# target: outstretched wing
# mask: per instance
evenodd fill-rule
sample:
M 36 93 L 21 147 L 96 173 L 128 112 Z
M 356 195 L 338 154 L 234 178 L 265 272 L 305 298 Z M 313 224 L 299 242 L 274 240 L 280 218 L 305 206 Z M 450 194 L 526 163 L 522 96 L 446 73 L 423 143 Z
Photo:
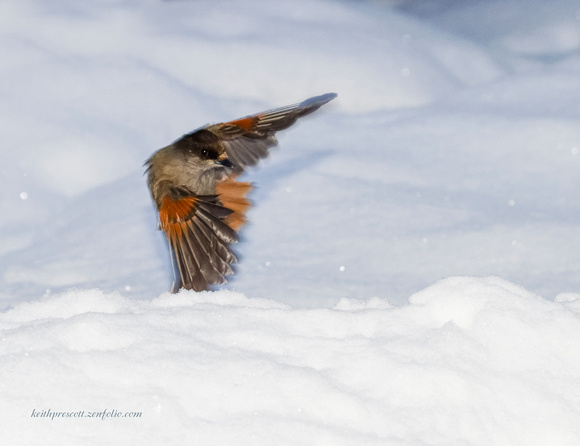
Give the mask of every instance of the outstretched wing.
M 228 159 L 234 166 L 234 173 L 239 174 L 249 166 L 254 166 L 259 160 L 268 156 L 268 149 L 277 144 L 275 132 L 288 128 L 295 123 L 297 119 L 313 112 L 337 96 L 335 93 L 329 93 L 311 98 L 299 103 L 267 111 L 229 122 L 211 125 L 206 128 L 219 137 L 226 151 Z
M 211 284 L 220 284 L 226 281 L 225 276 L 234 273 L 231 264 L 237 261 L 236 257 L 231 250 L 229 245 L 236 242 L 238 238 L 236 231 L 226 223 L 227 219 L 236 212 L 223 206 L 218 200 L 218 196 L 198 196 L 183 188 L 175 188 L 170 195 L 164 197 L 159 208 L 160 228 L 165 232 L 171 253 L 175 279 L 171 291 L 175 294 L 180 288 L 193 289 L 197 291 L 207 290 Z
M 229 245 L 238 241 L 237 231 L 245 222 L 245 212 L 250 204 L 246 196 L 252 186 L 248 183 L 235 181 L 238 174 L 268 155 L 268 149 L 276 144 L 275 132 L 288 128 L 299 118 L 309 114 L 336 97 L 333 92 L 308 99 L 300 103 L 279 108 L 225 123 L 211 125 L 187 135 L 207 138 L 208 130 L 213 134 L 217 159 L 222 160 L 222 154 L 234 166 L 230 175 L 216 184 L 215 195 L 198 195 L 185 186 L 173 186 L 157 204 L 159 212 L 160 226 L 166 235 L 172 258 L 175 279 L 171 291 L 175 293 L 181 288 L 199 291 L 208 289 L 210 285 L 225 283 L 227 275 L 234 273 L 231 265 L 238 260 Z

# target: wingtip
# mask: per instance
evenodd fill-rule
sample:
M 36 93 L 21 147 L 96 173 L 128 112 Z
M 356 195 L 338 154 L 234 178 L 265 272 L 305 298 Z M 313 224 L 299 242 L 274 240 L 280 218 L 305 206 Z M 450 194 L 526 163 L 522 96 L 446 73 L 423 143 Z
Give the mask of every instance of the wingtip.
M 338 94 L 334 93 L 327 93 L 325 94 L 309 98 L 304 101 L 300 104 L 300 106 L 305 107 L 317 106 L 319 107 L 336 98 Z
M 338 96 L 337 93 L 331 92 L 323 95 L 321 96 L 327 98 L 327 101 L 329 101 L 337 97 Z

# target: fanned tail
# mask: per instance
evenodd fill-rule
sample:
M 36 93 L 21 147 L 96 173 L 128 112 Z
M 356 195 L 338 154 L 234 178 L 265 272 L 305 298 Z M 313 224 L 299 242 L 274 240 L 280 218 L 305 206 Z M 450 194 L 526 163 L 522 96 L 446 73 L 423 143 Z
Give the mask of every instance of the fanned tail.
M 233 211 L 231 214 L 225 217 L 224 221 L 232 228 L 237 232 L 246 221 L 245 213 L 252 203 L 245 197 L 252 189 L 251 183 L 245 182 L 237 182 L 234 176 L 218 183 L 216 188 L 219 199 L 223 206 Z

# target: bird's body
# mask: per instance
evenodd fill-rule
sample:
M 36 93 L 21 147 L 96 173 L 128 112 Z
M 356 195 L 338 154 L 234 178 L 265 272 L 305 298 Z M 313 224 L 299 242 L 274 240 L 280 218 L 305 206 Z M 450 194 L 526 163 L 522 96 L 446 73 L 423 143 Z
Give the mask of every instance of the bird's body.
M 337 96 L 333 92 L 306 100 L 301 103 L 268 111 L 229 122 L 211 125 L 195 130 L 156 152 L 146 161 L 149 188 L 159 214 L 160 229 L 164 231 L 171 251 L 175 278 L 171 292 L 176 292 L 182 288 L 199 291 L 208 289 L 212 284 L 224 283 L 226 276 L 233 273 L 231 265 L 238 260 L 229 246 L 238 240 L 237 231 L 245 222 L 245 212 L 250 204 L 245 195 L 252 189 L 249 183 L 237 181 L 237 175 L 267 156 L 269 148 L 277 144 L 274 133 L 292 125 L 297 119 L 314 111 Z

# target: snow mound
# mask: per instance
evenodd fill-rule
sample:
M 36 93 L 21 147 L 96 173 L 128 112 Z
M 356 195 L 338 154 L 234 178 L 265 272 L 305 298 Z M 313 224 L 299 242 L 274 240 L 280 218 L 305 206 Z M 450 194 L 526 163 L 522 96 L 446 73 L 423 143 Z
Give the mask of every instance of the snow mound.
M 0 436 L 5 444 L 121 444 L 123 440 L 144 444 L 176 444 L 186 438 L 199 444 L 339 444 L 472 444 L 575 445 L 578 439 L 580 353 L 576 340 L 580 335 L 580 296 L 569 296 L 561 302 L 548 302 L 502 279 L 457 277 L 446 279 L 412 296 L 408 306 L 397 307 L 377 298 L 366 302 L 343 299 L 335 309 L 299 310 L 268 299 L 253 299 L 232 291 L 166 294 L 152 301 L 137 301 L 97 290 L 76 290 L 20 305 L 0 315 L 2 396 L 0 406 L 6 424 Z M 84 419 L 54 416 L 54 412 L 84 412 Z M 104 412 L 123 416 L 100 415 L 105 419 L 87 419 L 88 412 Z M 138 417 L 125 417 L 125 413 L 140 413 Z

